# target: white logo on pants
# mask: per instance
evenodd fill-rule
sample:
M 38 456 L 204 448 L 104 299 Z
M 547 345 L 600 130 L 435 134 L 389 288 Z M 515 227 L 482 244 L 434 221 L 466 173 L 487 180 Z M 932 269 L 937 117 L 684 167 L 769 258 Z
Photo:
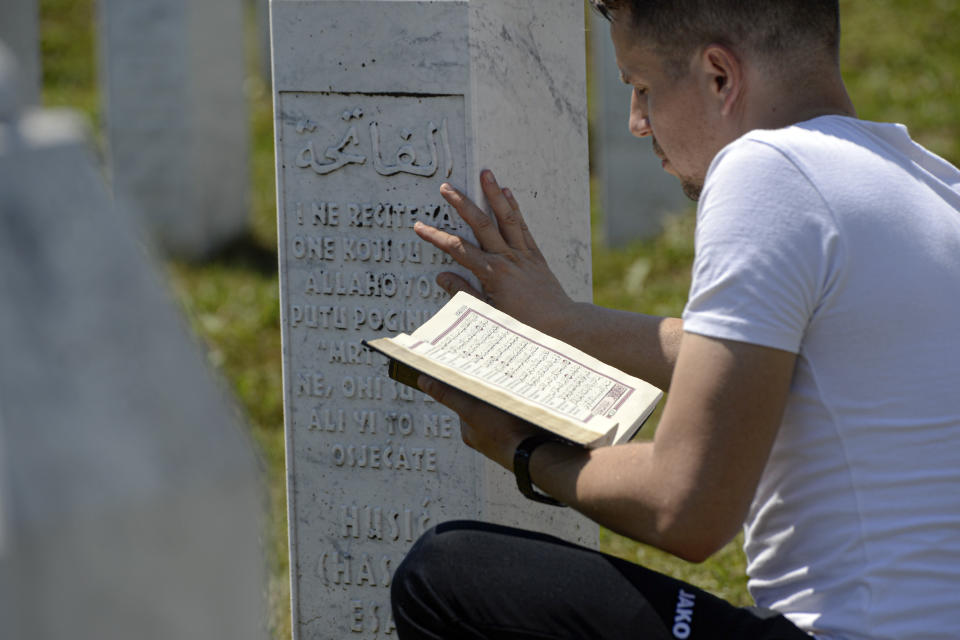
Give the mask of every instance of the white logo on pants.
M 674 625 L 672 630 L 674 637 L 680 640 L 686 640 L 690 635 L 692 631 L 692 624 L 693 608 L 695 604 L 695 594 L 688 593 L 684 590 L 680 589 L 674 622 Z

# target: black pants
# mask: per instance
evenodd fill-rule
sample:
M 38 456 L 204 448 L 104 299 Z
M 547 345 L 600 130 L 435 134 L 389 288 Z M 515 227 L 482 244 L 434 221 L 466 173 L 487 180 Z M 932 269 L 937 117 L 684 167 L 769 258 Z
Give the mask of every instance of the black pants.
M 783 640 L 811 640 L 808 636 L 779 614 L 752 608 L 741 609 L 693 586 L 634 564 L 545 535 L 476 522 L 451 522 L 437 526 L 418 540 L 397 570 L 392 585 L 393 614 L 401 640 L 428 639 L 509 639 L 660 640 L 705 638 Z

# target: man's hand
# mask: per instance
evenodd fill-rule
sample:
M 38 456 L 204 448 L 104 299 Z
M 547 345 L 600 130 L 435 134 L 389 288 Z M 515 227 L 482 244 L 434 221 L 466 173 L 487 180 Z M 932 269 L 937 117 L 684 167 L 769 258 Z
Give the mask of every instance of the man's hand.
M 418 379 L 419 388 L 442 404 L 456 412 L 461 417 L 461 436 L 465 444 L 512 472 L 513 468 L 513 455 L 521 441 L 539 430 L 529 423 L 425 375 L 421 375 Z
M 441 194 L 473 230 L 480 246 L 420 222 L 413 228 L 420 237 L 445 252 L 475 275 L 483 287 L 482 293 L 461 276 L 446 271 L 437 277 L 438 284 L 451 295 L 463 290 L 487 302 L 525 323 L 575 346 L 599 359 L 667 390 L 682 336 L 682 322 L 678 319 L 657 317 L 605 309 L 586 303 L 576 303 L 569 298 L 544 258 L 525 223 L 518 204 L 510 190 L 499 187 L 492 172 L 486 170 L 481 173 L 482 190 L 495 215 L 496 222 L 461 192 L 446 184 L 441 186 Z
M 421 238 L 448 254 L 477 277 L 483 288 L 482 294 L 460 276 L 446 271 L 437 277 L 438 284 L 452 295 L 459 291 L 466 291 L 528 324 L 548 333 L 570 313 L 574 305 L 549 267 L 524 221 L 518 204 L 510 190 L 501 188 L 490 170 L 481 173 L 482 190 L 496 217 L 496 223 L 465 195 L 448 184 L 441 185 L 441 194 L 471 228 L 479 243 L 478 247 L 456 236 L 419 222 L 413 228 Z

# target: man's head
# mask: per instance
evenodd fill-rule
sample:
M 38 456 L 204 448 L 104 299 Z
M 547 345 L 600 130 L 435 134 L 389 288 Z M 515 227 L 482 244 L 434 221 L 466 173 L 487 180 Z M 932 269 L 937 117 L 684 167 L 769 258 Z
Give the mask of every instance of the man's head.
M 721 44 L 736 50 L 749 51 L 759 59 L 776 65 L 803 53 L 824 52 L 836 57 L 839 43 L 839 0 L 590 0 L 607 19 L 627 22 L 634 33 L 667 63 L 672 72 L 684 74 L 687 60 L 694 51 L 710 44 Z
M 838 69 L 839 13 L 837 0 L 591 0 L 596 8 L 612 21 L 611 32 L 624 81 L 634 87 L 630 127 L 635 136 L 652 136 L 655 151 L 664 161 L 664 169 L 680 178 L 686 193 L 696 200 L 712 157 L 726 144 L 751 129 L 777 127 L 827 113 L 852 112 Z

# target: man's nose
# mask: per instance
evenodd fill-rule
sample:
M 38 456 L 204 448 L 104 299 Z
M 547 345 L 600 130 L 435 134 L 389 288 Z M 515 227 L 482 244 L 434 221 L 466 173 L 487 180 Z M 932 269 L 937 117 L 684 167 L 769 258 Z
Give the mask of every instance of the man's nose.
M 641 115 L 631 114 L 629 122 L 629 130 L 632 135 L 640 138 L 649 136 L 652 132 L 650 127 L 650 123 L 648 118 Z
M 649 119 L 646 114 L 645 109 L 641 99 L 638 95 L 636 91 L 632 91 L 629 124 L 629 129 L 632 135 L 641 138 L 651 135 L 652 132 Z

